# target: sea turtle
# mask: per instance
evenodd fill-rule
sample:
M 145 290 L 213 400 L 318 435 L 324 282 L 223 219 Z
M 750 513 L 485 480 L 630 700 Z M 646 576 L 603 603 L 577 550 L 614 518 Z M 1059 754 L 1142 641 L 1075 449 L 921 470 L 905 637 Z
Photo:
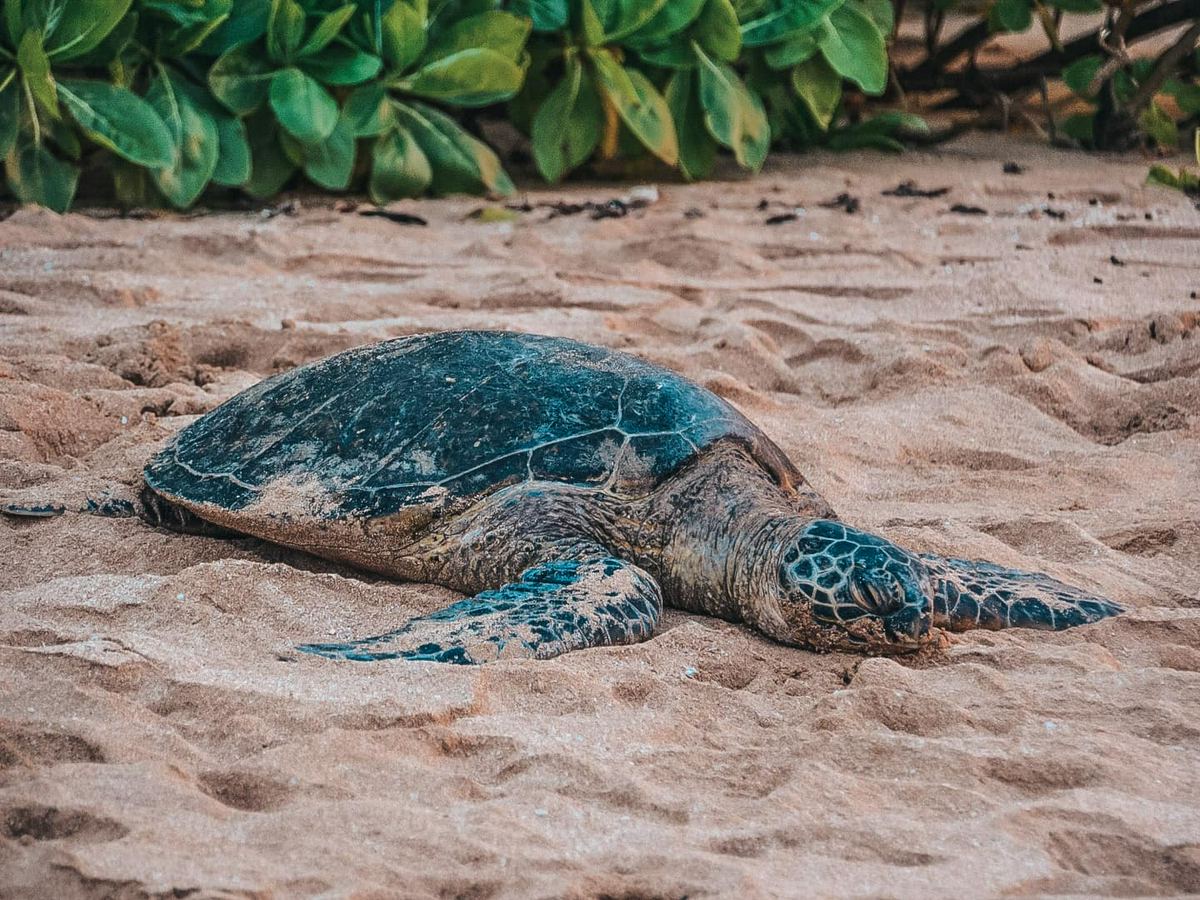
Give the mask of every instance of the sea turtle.
M 1018 572 L 987 563 L 911 552 L 841 522 L 777 446 L 728 402 L 683 377 L 630 355 L 561 338 L 503 332 L 459 331 L 410 336 L 352 350 L 265 380 L 193 422 L 148 462 L 137 502 L 91 504 L 98 513 L 136 512 L 152 523 L 194 533 L 220 527 L 401 579 L 440 584 L 471 596 L 386 633 L 347 642 L 302 645 L 306 652 L 345 660 L 413 659 L 469 664 L 510 657 L 551 657 L 575 649 L 645 640 L 657 628 L 663 604 L 744 623 L 781 642 L 817 650 L 908 651 L 925 644 L 934 625 L 953 630 L 1020 626 L 1058 630 L 1120 613 L 1121 607 L 1040 574 Z

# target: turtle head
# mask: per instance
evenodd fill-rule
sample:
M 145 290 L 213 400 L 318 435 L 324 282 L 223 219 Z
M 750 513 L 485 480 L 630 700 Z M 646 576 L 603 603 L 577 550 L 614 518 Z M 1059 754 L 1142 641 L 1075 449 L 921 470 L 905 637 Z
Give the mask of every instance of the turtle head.
M 778 570 L 783 592 L 778 612 L 783 625 L 776 621 L 777 639 L 813 648 L 899 653 L 916 650 L 929 636 L 931 608 L 929 575 L 920 559 L 880 537 L 828 520 L 813 520 L 783 548 Z

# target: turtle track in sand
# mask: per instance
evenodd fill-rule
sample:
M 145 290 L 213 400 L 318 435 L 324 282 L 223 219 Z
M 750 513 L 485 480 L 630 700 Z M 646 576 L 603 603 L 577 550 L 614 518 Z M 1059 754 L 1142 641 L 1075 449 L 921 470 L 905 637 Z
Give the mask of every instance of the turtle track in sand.
M 37 523 L 0 521 L 0 884 L 68 896 L 214 891 L 310 896 L 347 886 L 413 895 L 672 896 L 838 894 L 1172 894 L 1200 891 L 1200 650 L 1200 499 L 1200 341 L 1195 209 L 1181 195 L 1144 186 L 1145 160 L 1087 159 L 991 138 L 897 158 L 816 155 L 776 163 L 758 180 L 663 187 L 661 202 L 618 221 L 567 217 L 485 225 L 466 219 L 475 199 L 421 204 L 426 230 L 314 208 L 267 221 L 233 214 L 142 222 L 20 211 L 0 225 L 0 491 L 79 490 L 134 479 L 149 455 L 183 424 L 266 375 L 357 344 L 433 328 L 514 328 L 604 343 L 678 370 L 730 400 L 774 438 L 847 519 L 916 548 L 1048 571 L 1130 604 L 1130 614 L 1070 633 L 968 633 L 934 656 L 896 661 L 790 651 L 726 623 L 669 610 L 651 642 L 475 671 L 418 666 L 331 666 L 293 651 L 296 642 L 375 633 L 454 601 L 451 591 L 372 578 L 252 540 L 223 541 L 155 532 L 132 520 L 66 517 Z M 880 195 L 908 178 L 952 193 L 929 201 Z M 767 226 L 759 200 L 808 210 L 803 219 Z M 859 213 L 821 208 L 834 183 L 862 199 Z M 546 198 L 603 199 L 600 185 L 549 191 Z M 951 216 L 953 202 L 984 206 L 989 216 Z M 1020 159 L 1027 174 L 1002 175 L 1005 159 Z M 1050 189 L 1063 220 L 1042 213 Z

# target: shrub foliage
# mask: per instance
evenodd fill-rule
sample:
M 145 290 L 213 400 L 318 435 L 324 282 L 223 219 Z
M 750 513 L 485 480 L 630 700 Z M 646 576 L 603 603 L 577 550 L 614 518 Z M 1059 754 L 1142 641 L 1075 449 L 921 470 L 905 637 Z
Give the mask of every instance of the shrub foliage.
M 690 179 L 705 177 L 723 151 L 748 170 L 758 170 L 773 145 L 900 148 L 898 134 L 924 128 L 920 120 L 898 112 L 847 122 L 843 92 L 881 95 L 890 85 L 888 45 L 894 26 L 892 0 L 223 0 L 0 0 L 0 150 L 7 188 L 17 199 L 63 211 L 70 206 L 85 166 L 110 174 L 114 193 L 121 204 L 191 206 L 212 183 L 268 198 L 299 175 L 325 190 L 364 187 L 377 202 L 430 193 L 512 191 L 512 184 L 495 152 L 481 139 L 480 110 L 498 111 L 528 137 L 537 169 L 555 182 L 592 160 L 655 158 Z M 1125 67 L 1115 87 L 1097 76 L 1104 61 L 1080 54 L 1063 75 L 1072 89 L 1095 95 L 1097 81 L 1127 96 L 1137 94 L 1151 71 Z M 1023 29 L 1047 9 L 1037 0 L 995 0 L 986 14 L 984 33 Z M 1141 112 L 1140 126 L 1165 142 L 1179 133 L 1179 122 L 1151 99 Z M 1199 114 L 1194 82 L 1174 76 L 1162 85 L 1187 116 Z M 1099 4 L 1099 0 L 1049 0 L 1059 10 Z

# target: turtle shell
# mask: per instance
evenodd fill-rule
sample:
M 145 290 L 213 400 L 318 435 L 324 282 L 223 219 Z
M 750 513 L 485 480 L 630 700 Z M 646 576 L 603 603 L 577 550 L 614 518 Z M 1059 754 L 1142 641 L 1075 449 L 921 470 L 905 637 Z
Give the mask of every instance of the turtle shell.
M 211 521 L 269 538 L 262 527 L 242 527 L 252 520 L 370 520 L 423 509 L 423 522 L 464 509 L 482 496 L 526 479 L 560 482 L 629 498 L 644 495 L 715 441 L 739 440 L 785 488 L 800 480 L 782 452 L 730 404 L 687 379 L 626 354 L 565 339 L 512 333 L 465 331 L 412 336 L 355 349 L 265 380 L 236 396 L 188 426 L 147 464 L 145 479 L 151 490 Z

